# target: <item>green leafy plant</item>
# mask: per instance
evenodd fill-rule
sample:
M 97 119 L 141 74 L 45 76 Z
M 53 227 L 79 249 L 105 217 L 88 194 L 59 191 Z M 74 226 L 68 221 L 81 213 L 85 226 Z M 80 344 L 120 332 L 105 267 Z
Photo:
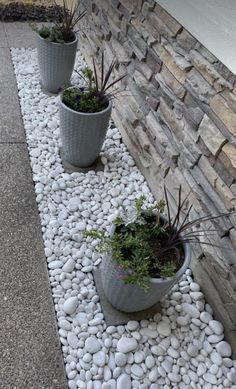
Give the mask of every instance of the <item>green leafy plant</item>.
M 110 81 L 111 76 L 114 69 L 117 63 L 114 57 L 109 66 L 107 71 L 105 71 L 104 57 L 104 53 L 102 53 L 101 62 L 101 70 L 100 72 L 93 59 L 93 70 L 87 67 L 83 70 L 82 74 L 78 73 L 84 80 L 86 84 L 86 87 L 75 87 L 67 89 L 62 92 L 62 100 L 65 105 L 74 110 L 80 112 L 90 113 L 94 113 L 99 112 L 105 109 L 109 105 L 109 100 L 119 93 L 119 89 L 117 88 L 110 90 L 114 86 L 126 76 L 126 74 L 120 76 L 114 80 Z
M 217 230 L 206 228 L 200 228 L 192 230 L 193 227 L 199 227 L 201 223 L 227 216 L 232 213 L 224 213 L 217 216 L 208 215 L 204 217 L 197 218 L 193 221 L 188 221 L 188 217 L 192 208 L 192 205 L 188 207 L 182 222 L 180 217 L 189 195 L 182 200 L 182 190 L 180 185 L 178 196 L 177 212 L 173 218 L 171 218 L 170 211 L 170 203 L 166 188 L 164 186 L 164 199 L 154 204 L 153 206 L 144 208 L 145 202 L 145 197 L 140 197 L 136 202 L 133 208 L 126 210 L 122 209 L 119 216 L 113 222 L 116 227 L 114 234 L 110 237 L 105 233 L 98 231 L 89 231 L 84 234 L 98 240 L 97 250 L 112 256 L 112 260 L 118 265 L 120 276 L 126 284 L 137 284 L 148 292 L 150 278 L 164 278 L 174 276 L 183 263 L 184 259 L 183 243 L 198 243 L 216 246 L 210 243 L 200 242 L 199 238 L 202 234 L 209 235 Z M 166 206 L 167 210 L 167 217 L 162 216 Z
M 78 24 L 85 15 L 86 14 L 86 10 L 79 12 L 80 5 L 80 1 L 75 0 L 69 8 L 67 0 L 63 0 L 62 6 L 59 6 L 55 0 L 53 0 L 54 5 L 60 9 L 60 19 L 58 20 L 56 19 L 51 26 L 43 26 L 39 29 L 35 26 L 32 27 L 37 31 L 40 36 L 50 42 L 59 43 L 67 43 L 75 41 L 76 34 L 78 31 Z

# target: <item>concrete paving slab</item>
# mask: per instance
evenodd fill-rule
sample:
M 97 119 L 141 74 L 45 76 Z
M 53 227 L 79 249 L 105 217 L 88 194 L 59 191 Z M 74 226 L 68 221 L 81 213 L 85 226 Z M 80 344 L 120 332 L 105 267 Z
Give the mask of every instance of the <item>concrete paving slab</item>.
M 0 142 L 25 142 L 25 134 L 23 126 L 18 97 L 16 83 L 13 78 L 5 81 L 1 81 L 4 77 L 0 77 L 0 100 L 1 104 L 0 115 Z M 4 75 L 4 69 L 3 72 Z M 0 73 L 1 76 L 1 70 Z
M 5 27 L 5 23 L 0 22 L 0 47 L 8 47 L 8 43 L 6 35 Z
M 16 22 L 14 23 L 6 23 L 5 26 L 6 33 L 8 45 L 10 47 L 25 47 L 23 48 L 35 47 L 35 43 L 34 34 L 31 27 L 30 27 L 28 23 Z
M 116 326 L 120 325 L 127 324 L 128 321 L 132 320 L 141 321 L 139 320 L 149 319 L 153 317 L 156 313 L 161 312 L 159 303 L 148 309 L 142 311 L 130 313 L 122 312 L 114 308 L 107 299 L 104 293 L 102 285 L 101 276 L 101 269 L 94 269 L 93 274 L 95 281 L 95 283 L 100 300 L 100 302 L 107 326 Z
M 9 231 L 18 230 L 21 226 L 31 222 L 39 221 L 38 216 L 38 210 L 35 198 L 35 194 L 31 170 L 29 163 L 27 145 L 25 144 L 8 144 L 4 143 L 0 145 L 0 191 L 1 195 L 0 202 L 0 234 Z M 42 242 L 41 229 L 40 229 L 40 233 L 37 237 Z
M 2 48 L 0 46 L 0 82 L 2 81 L 6 81 L 10 80 L 15 82 L 15 78 L 14 71 L 11 59 L 11 56 L 10 49 L 6 47 Z M 17 96 L 13 96 L 16 97 L 17 99 Z
M 48 276 L 40 224 L 35 197 L 34 189 L 27 151 L 27 146 L 23 144 L 0 144 L 0 191 L 1 195 L 0 206 L 0 296 L 0 329 L 0 387 L 6 389 L 68 389 L 55 317 L 54 309 Z

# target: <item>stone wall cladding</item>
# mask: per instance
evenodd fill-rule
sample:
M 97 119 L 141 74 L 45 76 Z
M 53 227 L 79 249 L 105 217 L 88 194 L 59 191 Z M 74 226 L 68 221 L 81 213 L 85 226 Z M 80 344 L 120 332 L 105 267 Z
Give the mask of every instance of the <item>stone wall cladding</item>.
M 153 0 L 131 0 L 82 0 L 88 11 L 84 27 L 81 32 L 80 47 L 90 65 L 92 56 L 97 57 L 101 51 L 105 50 L 107 63 L 115 55 L 119 62 L 117 74 L 129 73 L 123 81 L 123 87 L 128 91 L 120 95 L 113 111 L 113 118 L 139 167 L 146 177 L 155 196 L 160 197 L 163 193 L 163 186 L 165 182 L 171 194 L 172 209 L 176 208 L 177 189 L 180 183 L 186 195 L 192 187 L 189 200 L 193 205 L 191 217 L 230 211 L 236 206 L 236 77 L 171 16 Z M 218 316 L 225 324 L 226 332 L 235 344 L 236 316 L 236 216 L 232 216 L 226 221 L 217 221 L 218 234 L 213 239 L 220 246 L 226 246 L 227 250 L 207 246 L 194 248 L 193 269 L 209 301 L 213 305 Z

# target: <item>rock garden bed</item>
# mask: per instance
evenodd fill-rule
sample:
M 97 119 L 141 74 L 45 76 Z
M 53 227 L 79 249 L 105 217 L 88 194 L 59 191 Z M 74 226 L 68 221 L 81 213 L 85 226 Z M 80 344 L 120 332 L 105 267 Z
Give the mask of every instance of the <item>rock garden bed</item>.
M 118 129 L 111 125 L 108 131 L 101 155 L 104 171 L 83 173 L 75 172 L 70 174 L 64 171 L 59 153 L 60 141 L 59 136 L 58 97 L 45 95 L 41 90 L 35 49 L 12 49 L 12 56 L 18 87 L 21 107 L 35 186 L 36 198 L 40 215 L 48 268 L 68 382 L 69 389 L 122 389 L 137 388 L 142 389 L 227 388 L 236 389 L 236 362 L 231 359 L 231 347 L 224 339 L 223 325 L 215 319 L 211 308 L 206 302 L 198 284 L 194 281 L 190 270 L 187 270 L 181 280 L 161 303 L 161 312 L 154 315 L 152 319 L 139 321 L 132 320 L 124 325 L 115 326 L 106 324 L 93 278 L 92 270 L 100 265 L 101 257 L 95 250 L 96 241 L 82 236 L 85 229 L 108 229 L 119 207 L 131 205 L 138 196 L 144 193 L 152 204 L 153 198 L 143 176 L 137 168 L 126 147 L 123 143 Z M 77 70 L 86 64 L 78 52 L 76 63 Z

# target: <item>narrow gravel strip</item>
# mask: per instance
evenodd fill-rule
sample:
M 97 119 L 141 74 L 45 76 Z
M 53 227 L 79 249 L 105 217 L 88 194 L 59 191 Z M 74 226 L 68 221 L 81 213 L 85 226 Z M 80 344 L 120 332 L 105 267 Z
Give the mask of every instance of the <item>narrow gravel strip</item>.
M 122 389 L 137 388 L 142 389 L 227 388 L 236 389 L 236 361 L 231 360 L 231 347 L 224 339 L 224 332 L 222 324 L 214 319 L 212 309 L 205 301 L 199 286 L 193 279 L 189 269 L 162 303 L 162 312 L 155 315 L 152 320 L 130 321 L 124 326 L 106 326 L 92 275 L 92 269 L 100 264 L 102 258 L 95 251 L 96 241 L 83 237 L 83 230 L 94 228 L 108 230 L 120 205 L 129 206 L 140 194 L 145 194 L 151 203 L 153 198 L 144 179 L 122 141 L 118 129 L 111 126 L 108 131 L 102 154 L 102 160 L 105 166 L 104 172 L 73 173 L 69 174 L 64 172 L 59 154 L 59 144 L 58 97 L 49 97 L 40 90 L 36 53 L 35 49 L 12 49 L 12 57 L 18 84 L 19 95 L 26 134 L 41 221 L 49 274 L 58 322 L 59 332 L 70 389 Z M 77 61 L 77 69 L 81 69 L 85 64 L 78 52 Z

